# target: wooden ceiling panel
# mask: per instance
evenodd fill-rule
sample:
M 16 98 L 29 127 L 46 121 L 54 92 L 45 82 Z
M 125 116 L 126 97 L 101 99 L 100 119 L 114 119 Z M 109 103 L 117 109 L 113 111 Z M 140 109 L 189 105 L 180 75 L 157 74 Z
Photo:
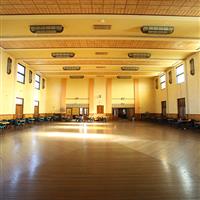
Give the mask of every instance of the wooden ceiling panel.
M 129 14 L 134 15 L 162 15 L 171 16 L 169 15 L 178 16 L 200 16 L 200 4 L 199 0 L 164 0 L 148 0 L 144 1 L 132 0 L 74 0 L 62 0 L 58 1 L 52 0 L 0 0 L 0 15 L 8 15 L 39 14 L 112 14 L 125 15 Z
M 154 41 L 148 40 L 150 41 L 134 40 L 95 40 L 91 39 L 85 40 L 80 40 L 76 39 L 78 40 L 37 40 L 33 41 L 29 40 L 15 41 L 0 41 L 0 46 L 4 48 L 5 49 L 31 49 L 38 48 L 36 49 L 51 48 L 123 48 L 144 49 L 158 49 L 179 50 L 186 50 L 184 49 L 192 50 L 196 50 L 200 45 L 200 41 Z

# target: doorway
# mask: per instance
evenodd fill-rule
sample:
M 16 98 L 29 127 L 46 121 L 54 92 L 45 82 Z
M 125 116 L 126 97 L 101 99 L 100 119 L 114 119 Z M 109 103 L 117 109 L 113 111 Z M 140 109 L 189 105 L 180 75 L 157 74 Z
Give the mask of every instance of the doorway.
M 23 118 L 23 111 L 24 99 L 22 98 L 16 98 L 16 119 L 20 119 Z
M 34 117 L 39 117 L 39 101 L 34 101 Z
M 181 99 L 177 99 L 178 113 L 178 118 L 184 119 L 185 117 L 186 119 L 186 113 L 185 102 L 185 98 L 179 98 Z
M 161 104 L 161 108 L 162 114 L 161 112 L 162 117 L 166 117 L 167 113 L 166 108 L 166 101 L 162 101 Z
M 134 115 L 134 109 L 132 108 L 113 108 L 112 110 L 112 114 L 114 119 L 124 119 L 131 120 Z

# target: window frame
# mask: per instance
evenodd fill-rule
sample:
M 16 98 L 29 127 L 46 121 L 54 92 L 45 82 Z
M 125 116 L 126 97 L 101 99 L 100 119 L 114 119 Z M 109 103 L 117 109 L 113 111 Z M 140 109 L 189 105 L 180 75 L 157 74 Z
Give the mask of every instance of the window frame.
M 160 77 L 160 86 L 162 90 L 165 89 L 166 89 L 166 74 L 162 74 Z M 165 79 L 161 82 L 162 77 L 165 77 Z M 164 84 L 164 88 L 163 86 Z
M 17 76 L 19 74 L 23 76 L 24 77 L 24 81 L 22 82 L 17 79 L 17 83 L 18 82 L 22 84 L 25 84 L 26 72 L 26 67 L 20 63 L 17 63 Z M 24 74 L 20 72 L 18 72 L 18 65 L 19 65 L 24 68 Z
M 184 64 L 180 64 L 180 65 L 176 67 L 176 82 L 177 84 L 181 84 L 185 82 L 185 68 Z M 177 73 L 177 69 L 182 66 L 183 68 L 183 72 L 178 74 Z M 183 74 L 184 78 L 184 81 L 180 82 L 178 82 L 178 77 L 182 76 Z
M 37 74 L 35 74 L 35 79 L 34 79 L 36 84 L 36 81 L 39 85 L 38 89 L 35 85 L 34 83 L 34 88 L 40 90 L 41 78 L 41 76 Z M 36 76 L 40 77 L 39 78 L 39 81 L 36 80 Z

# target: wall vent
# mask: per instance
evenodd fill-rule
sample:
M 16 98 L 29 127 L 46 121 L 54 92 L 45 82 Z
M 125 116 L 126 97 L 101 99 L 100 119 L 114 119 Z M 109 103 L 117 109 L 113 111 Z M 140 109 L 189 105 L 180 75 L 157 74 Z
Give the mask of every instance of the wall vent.
M 85 77 L 82 75 L 71 75 L 70 78 L 73 79 L 83 79 Z
M 118 79 L 131 79 L 133 77 L 129 76 L 117 76 Z
M 95 24 L 94 26 L 93 24 L 93 29 L 98 30 L 111 30 L 112 25 L 99 24 Z

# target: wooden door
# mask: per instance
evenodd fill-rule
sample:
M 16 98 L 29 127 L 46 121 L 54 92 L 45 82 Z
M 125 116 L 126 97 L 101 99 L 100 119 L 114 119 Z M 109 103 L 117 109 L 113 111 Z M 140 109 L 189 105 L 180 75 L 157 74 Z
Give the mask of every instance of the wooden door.
M 23 104 L 16 104 L 16 118 L 23 118 Z
M 161 104 L 161 108 L 162 114 L 161 112 L 162 116 L 162 117 L 166 117 L 167 112 L 166 111 L 166 101 L 162 101 Z
M 185 102 L 185 98 L 181 98 L 177 100 L 178 108 L 178 118 L 184 119 L 185 117 L 186 119 L 186 113 Z
M 34 116 L 37 117 L 39 116 L 39 106 L 34 106 Z

